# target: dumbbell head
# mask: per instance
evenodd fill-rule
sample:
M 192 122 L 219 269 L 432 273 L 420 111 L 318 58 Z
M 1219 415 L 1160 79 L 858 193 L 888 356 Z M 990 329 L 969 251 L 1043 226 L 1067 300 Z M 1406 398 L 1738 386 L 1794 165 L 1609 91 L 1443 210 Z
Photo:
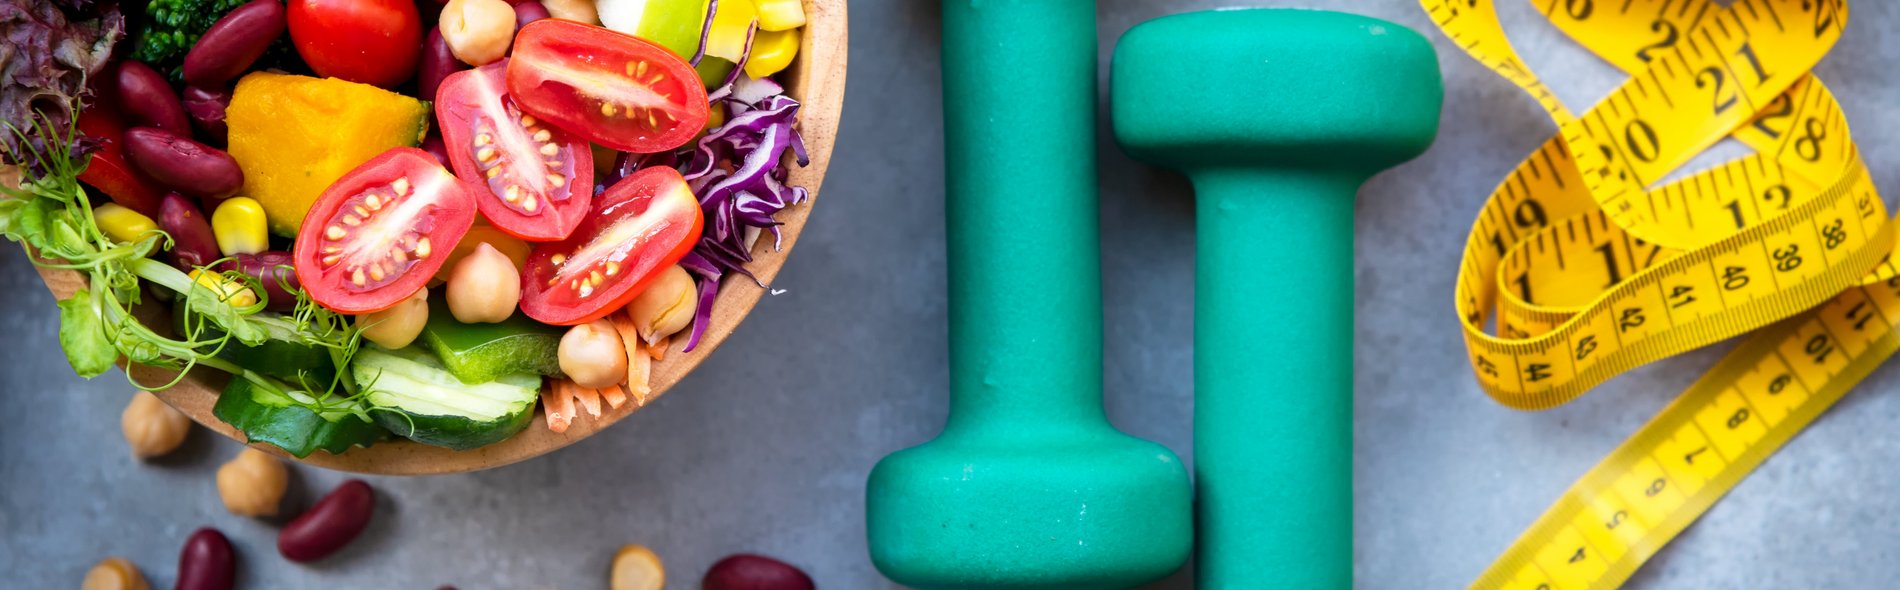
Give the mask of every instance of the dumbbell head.
M 1368 175 L 1421 154 L 1435 136 L 1443 90 L 1435 55 L 1426 39 L 1407 28 L 1373 18 L 1326 11 L 1291 9 L 1238 9 L 1188 13 L 1156 19 L 1133 28 L 1120 39 L 1112 63 L 1112 115 L 1114 131 L 1125 152 L 1137 159 L 1181 170 L 1227 167 L 1287 166 L 1319 168 L 1341 167 Z
M 1191 545 L 1191 523 L 1185 510 L 1191 501 L 1185 468 L 1165 447 L 1120 433 L 1106 425 L 1049 438 L 997 432 L 968 437 L 959 432 L 888 456 L 871 473 L 867 503 L 871 555 L 878 568 L 895 581 L 919 588 L 1126 588 L 1164 576 L 1183 564 Z

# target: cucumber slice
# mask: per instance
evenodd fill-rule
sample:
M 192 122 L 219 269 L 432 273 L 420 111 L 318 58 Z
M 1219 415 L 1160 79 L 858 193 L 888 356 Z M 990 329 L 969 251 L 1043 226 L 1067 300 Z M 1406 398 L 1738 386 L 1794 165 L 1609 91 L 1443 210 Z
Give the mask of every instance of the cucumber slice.
M 260 312 L 249 317 L 263 327 L 269 339 L 260 345 L 248 346 L 234 339 L 229 340 L 216 356 L 261 374 L 287 381 L 306 390 L 328 390 L 336 375 L 336 369 L 328 350 L 322 347 L 302 342 L 297 338 L 291 321 L 283 316 L 267 312 Z M 174 330 L 182 339 L 186 333 L 184 305 L 174 305 Z M 224 334 L 217 326 L 207 321 L 198 337 L 201 341 L 220 338 Z
M 470 383 L 487 383 L 508 374 L 525 373 L 559 377 L 558 348 L 564 329 L 538 323 L 518 312 L 503 322 L 488 324 L 466 324 L 456 321 L 446 305 L 446 297 L 431 297 L 429 318 L 420 341 L 429 348 L 449 371 L 462 381 Z
M 430 353 L 415 346 L 393 351 L 367 345 L 354 356 L 352 366 L 353 375 L 367 392 L 369 403 L 386 410 L 371 413 L 389 431 L 422 443 L 458 450 L 470 449 L 501 441 L 526 428 L 531 421 L 541 385 L 541 376 L 530 373 L 505 374 L 491 381 L 471 384 L 458 378 Z
M 260 388 L 242 377 L 233 377 L 213 407 L 213 416 L 245 433 L 248 442 L 271 444 L 301 459 L 319 449 L 334 453 L 341 453 L 355 446 L 369 446 L 387 434 L 382 426 L 346 412 L 320 414 L 297 404 L 283 395 Z

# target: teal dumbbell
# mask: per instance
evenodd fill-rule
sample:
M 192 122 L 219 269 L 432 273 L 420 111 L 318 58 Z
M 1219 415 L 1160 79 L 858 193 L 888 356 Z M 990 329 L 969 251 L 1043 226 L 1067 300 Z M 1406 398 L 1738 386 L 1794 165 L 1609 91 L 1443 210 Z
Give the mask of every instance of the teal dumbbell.
M 1111 102 L 1114 131 L 1124 150 L 1136 159 L 1181 171 L 1192 179 L 1198 202 L 1195 344 L 1195 467 L 1198 496 L 1196 577 L 1201 589 L 1348 588 L 1352 579 L 1352 497 L 1353 213 L 1356 188 L 1371 175 L 1424 152 L 1436 133 L 1443 87 L 1430 43 L 1408 28 L 1376 19 L 1323 11 L 1254 9 L 1201 12 L 1164 17 L 1135 27 L 1123 36 L 1113 56 Z
M 952 405 L 949 421 L 937 440 L 887 456 L 872 472 L 867 491 L 867 525 L 872 562 L 891 579 L 920 588 L 1125 588 L 1165 576 L 1183 565 L 1191 548 L 1191 489 L 1183 464 L 1165 447 L 1120 433 L 1107 422 L 1101 403 L 1103 372 L 1095 150 L 1097 45 L 1094 0 L 942 0 Z

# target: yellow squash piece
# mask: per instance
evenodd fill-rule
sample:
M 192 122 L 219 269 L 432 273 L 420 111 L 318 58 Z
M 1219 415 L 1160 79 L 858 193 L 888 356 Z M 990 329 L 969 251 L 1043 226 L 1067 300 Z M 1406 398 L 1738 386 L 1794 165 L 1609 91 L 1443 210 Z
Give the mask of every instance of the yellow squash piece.
M 294 236 L 311 204 L 341 175 L 393 147 L 418 145 L 428 129 L 429 109 L 422 101 L 368 85 L 339 80 L 259 72 L 245 76 L 236 87 L 226 117 L 229 128 L 229 152 L 245 173 L 245 193 L 261 204 L 269 220 L 272 233 Z

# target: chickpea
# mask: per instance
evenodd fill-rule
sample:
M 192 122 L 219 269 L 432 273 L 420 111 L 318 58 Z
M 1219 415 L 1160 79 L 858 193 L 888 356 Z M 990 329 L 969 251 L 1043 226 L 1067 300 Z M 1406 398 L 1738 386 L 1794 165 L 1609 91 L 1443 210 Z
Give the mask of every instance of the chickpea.
M 280 502 L 286 490 L 288 482 L 288 472 L 282 462 L 268 454 L 252 448 L 246 448 L 236 457 L 219 468 L 216 474 L 216 482 L 221 499 L 229 512 L 243 516 L 273 516 L 277 514 Z
M 187 437 L 190 431 L 191 421 L 186 415 L 168 405 L 151 392 L 141 391 L 134 395 L 124 410 L 121 417 L 122 432 L 134 456 L 141 459 L 148 459 L 164 455 L 178 448 Z
M 364 338 L 384 348 L 395 349 L 406 347 L 414 342 L 424 328 L 428 319 L 427 288 L 418 290 L 408 298 L 388 309 L 356 317 L 356 324 L 361 327 Z
M 520 272 L 508 257 L 489 244 L 483 243 L 457 263 L 447 284 L 446 301 L 453 316 L 462 323 L 497 323 L 505 320 L 513 314 L 520 300 Z
M 650 549 L 641 545 L 631 544 L 623 547 L 617 552 L 612 562 L 610 572 L 610 590 L 661 590 L 665 585 L 665 575 L 664 568 L 658 556 Z
M 650 345 L 685 328 L 693 319 L 697 309 L 698 299 L 694 280 L 686 270 L 677 264 L 662 271 L 627 307 L 629 317 L 633 320 L 641 339 Z
M 587 388 L 599 388 L 615 386 L 627 378 L 628 353 L 624 342 L 609 321 L 603 319 L 573 327 L 563 337 L 558 348 L 558 360 L 561 370 L 578 385 Z
M 108 557 L 89 570 L 82 582 L 82 590 L 149 590 L 149 585 L 135 565 L 121 557 Z
M 583 23 L 597 25 L 601 24 L 597 11 L 595 0 L 542 0 L 542 3 L 552 17 L 557 18 L 578 21 Z
M 478 67 L 500 60 L 507 52 L 512 42 L 515 30 L 515 9 L 503 0 L 450 0 L 443 8 L 438 24 L 442 36 L 452 54 L 464 62 Z

